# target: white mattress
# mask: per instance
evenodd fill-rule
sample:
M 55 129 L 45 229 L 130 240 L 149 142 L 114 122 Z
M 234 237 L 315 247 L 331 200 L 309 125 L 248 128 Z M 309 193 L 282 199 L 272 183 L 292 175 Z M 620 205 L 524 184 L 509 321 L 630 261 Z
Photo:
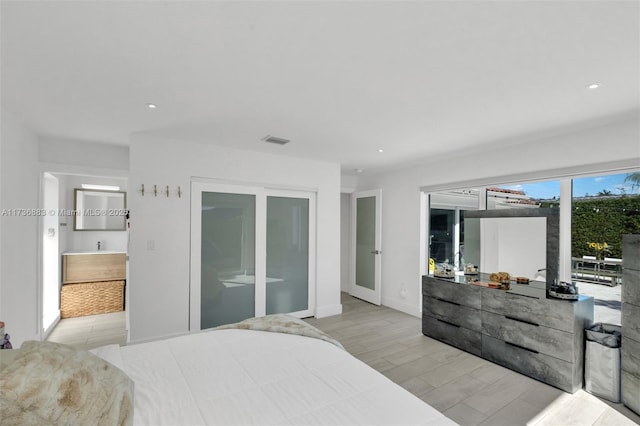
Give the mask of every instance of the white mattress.
M 156 342 L 133 345 L 120 348 L 120 355 L 124 370 L 135 382 L 134 424 L 157 425 L 226 425 L 245 424 L 268 425 L 301 425 L 312 424 L 335 425 L 351 424 L 370 425 L 450 425 L 455 423 L 413 395 L 343 350 L 325 341 L 301 336 L 257 331 L 231 329 L 198 333 Z

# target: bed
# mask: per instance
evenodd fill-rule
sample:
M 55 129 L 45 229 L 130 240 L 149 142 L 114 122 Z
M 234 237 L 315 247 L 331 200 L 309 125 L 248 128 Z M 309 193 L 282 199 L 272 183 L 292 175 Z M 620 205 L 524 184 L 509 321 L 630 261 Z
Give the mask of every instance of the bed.
M 111 345 L 93 350 L 91 354 L 81 351 L 126 377 L 132 385 L 132 408 L 127 400 L 127 392 L 112 396 L 111 410 L 130 410 L 123 416 L 122 412 L 112 415 L 106 424 L 175 425 L 307 425 L 344 425 L 348 424 L 371 425 L 451 425 L 456 423 L 351 355 L 327 335 L 299 320 L 287 317 L 293 328 L 266 326 L 258 320 L 164 340 L 122 347 Z M 3 382 L 1 398 L 8 398 Z

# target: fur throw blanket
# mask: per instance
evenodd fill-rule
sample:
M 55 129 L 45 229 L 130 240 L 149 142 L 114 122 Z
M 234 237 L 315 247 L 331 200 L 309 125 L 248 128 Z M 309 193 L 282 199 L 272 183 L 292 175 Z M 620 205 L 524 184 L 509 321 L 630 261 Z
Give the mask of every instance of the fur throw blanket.
M 133 420 L 133 383 L 125 373 L 102 359 L 86 351 L 77 350 L 72 347 L 56 343 L 29 341 L 23 344 L 16 357 L 0 374 L 0 408 L 3 426 L 20 425 L 131 425 Z
M 331 343 L 344 350 L 344 348 L 339 342 L 320 330 L 302 320 L 292 316 L 284 314 L 274 314 L 261 317 L 250 318 L 246 320 L 237 323 L 220 326 L 212 330 L 231 329 L 246 329 L 259 331 L 280 332 L 278 333 L 293 334 L 320 339 Z

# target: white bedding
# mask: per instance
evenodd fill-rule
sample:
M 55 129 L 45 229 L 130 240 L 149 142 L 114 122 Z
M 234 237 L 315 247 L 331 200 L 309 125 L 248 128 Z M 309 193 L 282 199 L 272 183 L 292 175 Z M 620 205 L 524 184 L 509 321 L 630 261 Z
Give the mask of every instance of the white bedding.
M 455 423 L 413 395 L 343 350 L 325 341 L 296 335 L 232 329 L 198 333 L 161 341 L 122 347 L 119 354 L 125 371 L 135 382 L 134 424 L 157 425 L 221 425 L 244 424 L 269 425 L 298 425 L 313 424 L 336 425 L 350 424 L 371 425 L 450 425 Z M 109 349 L 101 355 L 113 356 Z

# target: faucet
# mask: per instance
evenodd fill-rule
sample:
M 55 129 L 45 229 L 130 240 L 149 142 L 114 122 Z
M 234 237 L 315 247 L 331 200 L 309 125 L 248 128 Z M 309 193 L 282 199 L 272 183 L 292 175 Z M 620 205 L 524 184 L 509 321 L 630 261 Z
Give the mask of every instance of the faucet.
M 102 242 L 101 241 L 97 241 L 97 250 L 100 251 L 102 246 Z

